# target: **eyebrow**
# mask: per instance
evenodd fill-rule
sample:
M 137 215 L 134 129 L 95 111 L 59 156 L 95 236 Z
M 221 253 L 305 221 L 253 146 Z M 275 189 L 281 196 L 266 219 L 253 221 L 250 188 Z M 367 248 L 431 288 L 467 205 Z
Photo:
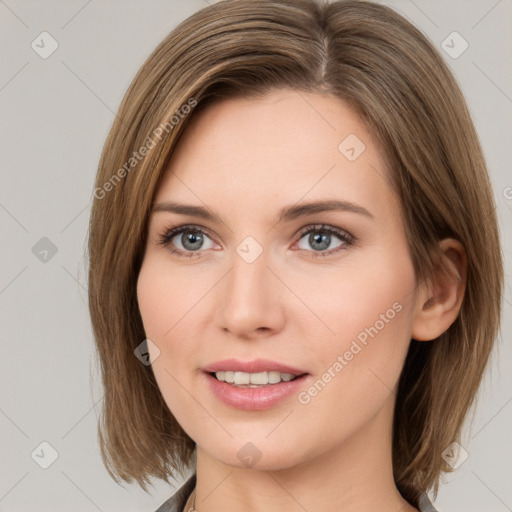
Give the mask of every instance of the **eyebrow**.
M 277 223 L 294 220 L 301 217 L 328 211 L 342 211 L 360 214 L 373 219 L 374 217 L 368 210 L 361 206 L 351 202 L 343 200 L 325 200 L 327 201 L 312 202 L 293 205 L 282 208 L 279 213 Z M 215 222 L 222 223 L 222 219 L 216 214 L 204 207 L 180 203 L 172 201 L 167 201 L 155 205 L 152 211 L 154 213 L 163 212 L 167 212 L 196 217 L 206 220 Z

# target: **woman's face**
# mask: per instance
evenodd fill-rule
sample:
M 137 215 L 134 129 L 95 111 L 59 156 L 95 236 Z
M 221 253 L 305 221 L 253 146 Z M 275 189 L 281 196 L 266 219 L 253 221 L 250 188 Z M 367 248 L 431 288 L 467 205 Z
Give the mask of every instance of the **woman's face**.
M 360 118 L 340 100 L 328 95 L 300 93 L 283 88 L 258 99 L 225 101 L 211 106 L 192 120 L 177 148 L 157 194 L 151 219 L 145 256 L 138 280 L 138 300 L 153 362 L 151 366 L 167 406 L 190 437 L 213 458 L 232 466 L 247 467 L 252 463 L 263 469 L 292 467 L 343 446 L 378 422 L 390 428 L 396 386 L 410 342 L 415 304 L 415 278 L 399 208 L 379 148 Z M 173 211 L 172 202 L 210 213 L 210 217 Z M 303 208 L 302 205 L 339 201 L 337 209 Z M 219 377 L 239 383 L 222 382 L 210 374 L 214 369 L 231 372 Z M 263 382 L 275 382 L 257 387 L 241 387 L 243 382 Z M 186 227 L 188 231 L 168 234 L 172 227 Z M 290 382 L 284 373 L 303 374 Z

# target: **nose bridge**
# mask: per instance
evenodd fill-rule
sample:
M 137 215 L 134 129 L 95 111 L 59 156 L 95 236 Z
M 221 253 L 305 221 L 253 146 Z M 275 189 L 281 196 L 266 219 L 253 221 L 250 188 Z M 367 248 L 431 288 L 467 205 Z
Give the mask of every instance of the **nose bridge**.
M 241 337 L 248 336 L 252 332 L 262 328 L 276 329 L 281 319 L 280 289 L 278 281 L 268 267 L 269 263 L 266 252 L 260 250 L 258 255 L 254 246 L 250 241 L 246 244 L 241 243 L 233 255 L 233 262 L 231 270 L 225 278 L 225 284 L 221 292 L 218 303 L 217 319 L 220 326 Z

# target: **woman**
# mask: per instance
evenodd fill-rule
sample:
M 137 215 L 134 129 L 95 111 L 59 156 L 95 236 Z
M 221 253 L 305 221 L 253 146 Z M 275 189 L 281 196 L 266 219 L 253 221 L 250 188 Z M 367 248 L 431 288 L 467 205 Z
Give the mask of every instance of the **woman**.
M 453 467 L 462 425 L 478 388 L 498 329 L 503 272 L 492 192 L 480 145 L 462 94 L 442 58 L 419 31 L 391 9 L 371 2 L 351 1 L 324 3 L 308 0 L 226 0 L 195 13 L 176 28 L 144 63 L 126 94 L 104 148 L 98 171 L 90 228 L 89 304 L 106 391 L 99 433 L 103 458 L 112 478 L 138 482 L 145 490 L 151 476 L 167 480 L 193 467 L 193 476 L 158 511 L 268 510 L 433 511 L 426 491 L 437 492 L 440 475 Z

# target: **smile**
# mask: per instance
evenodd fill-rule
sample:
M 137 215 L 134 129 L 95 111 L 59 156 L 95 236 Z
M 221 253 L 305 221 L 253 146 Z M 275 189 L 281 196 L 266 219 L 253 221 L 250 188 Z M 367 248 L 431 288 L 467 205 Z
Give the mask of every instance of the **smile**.
M 278 384 L 282 382 L 288 382 L 297 378 L 299 376 L 289 373 L 283 373 L 276 371 L 266 371 L 255 373 L 250 373 L 239 371 L 218 371 L 212 374 L 217 380 L 228 383 L 237 387 L 242 387 L 255 388 L 263 386 Z

